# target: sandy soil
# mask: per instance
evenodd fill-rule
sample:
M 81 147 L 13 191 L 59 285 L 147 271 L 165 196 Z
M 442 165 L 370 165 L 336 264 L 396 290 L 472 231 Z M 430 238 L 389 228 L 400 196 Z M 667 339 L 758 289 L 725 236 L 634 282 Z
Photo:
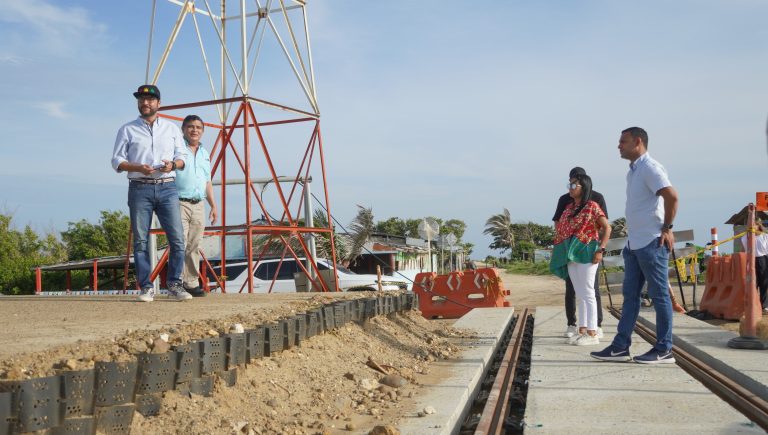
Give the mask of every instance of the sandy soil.
M 230 388 L 218 382 L 212 397 L 165 392 L 160 415 L 146 418 L 136 413 L 132 429 L 134 434 L 213 433 L 345 434 L 350 433 L 368 434 L 376 425 L 390 425 L 393 429 L 402 418 L 416 418 L 412 399 L 420 394 L 419 379 L 430 374 L 432 361 L 454 359 L 459 349 L 450 342 L 453 338 L 473 336 L 471 332 L 452 329 L 449 320 L 427 321 L 416 312 L 398 315 L 380 316 L 364 324 L 353 323 L 330 333 L 314 337 L 299 346 L 257 361 L 238 371 L 238 383 Z M 4 334 L 0 335 L 0 379 L 22 379 L 50 375 L 60 371 L 92 367 L 96 361 L 132 359 L 134 354 L 153 350 L 161 333 L 169 334 L 171 345 L 226 332 L 237 322 L 246 328 L 291 315 L 339 298 L 364 297 L 368 294 L 283 294 L 279 295 L 214 295 L 182 303 L 159 299 L 150 304 L 135 303 L 132 297 L 0 297 L 0 317 Z M 505 287 L 511 291 L 509 299 L 516 308 L 563 305 L 564 283 L 559 278 L 502 274 Z M 370 358 L 404 380 L 406 385 L 395 388 L 378 384 L 384 375 L 366 364 Z M 613 303 L 621 305 L 620 296 L 614 292 Z M 691 288 L 686 288 L 689 304 Z

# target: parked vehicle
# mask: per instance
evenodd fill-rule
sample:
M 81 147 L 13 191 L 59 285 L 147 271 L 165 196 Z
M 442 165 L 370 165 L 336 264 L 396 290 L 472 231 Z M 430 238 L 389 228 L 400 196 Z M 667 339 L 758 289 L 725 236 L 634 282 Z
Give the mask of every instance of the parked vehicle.
M 271 290 L 273 293 L 296 292 L 296 286 L 294 278 L 294 273 L 303 273 L 302 269 L 297 265 L 295 258 L 284 258 L 281 265 L 279 257 L 270 259 L 264 259 L 254 264 L 253 287 L 253 293 L 268 293 L 276 273 L 277 275 Z M 338 264 L 337 269 L 339 288 L 344 291 L 369 291 L 378 290 L 377 275 L 365 274 L 357 274 Z M 247 262 L 241 259 L 234 261 L 228 261 L 226 265 L 226 288 L 228 292 L 237 292 L 247 280 Z M 382 275 L 382 289 L 388 291 L 402 289 L 407 289 L 406 279 Z M 332 270 L 331 262 L 325 259 L 316 259 L 319 270 Z M 214 270 L 220 277 L 220 267 L 214 265 Z M 209 283 L 212 288 L 217 286 L 216 281 Z M 299 259 L 304 262 L 304 258 Z

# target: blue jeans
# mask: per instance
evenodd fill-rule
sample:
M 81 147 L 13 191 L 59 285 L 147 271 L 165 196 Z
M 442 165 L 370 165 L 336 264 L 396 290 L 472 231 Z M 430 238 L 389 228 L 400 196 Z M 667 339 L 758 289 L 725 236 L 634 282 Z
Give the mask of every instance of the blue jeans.
M 631 344 L 631 337 L 640 309 L 640 295 L 643 285 L 647 280 L 648 286 L 648 293 L 653 302 L 656 313 L 656 329 L 657 341 L 654 348 L 662 352 L 669 352 L 672 348 L 672 306 L 668 288 L 668 264 L 670 252 L 666 246 L 660 246 L 658 237 L 645 247 L 633 250 L 626 246 L 623 251 L 625 274 L 623 284 L 623 298 L 622 315 L 617 327 L 617 334 L 613 341 L 613 345 L 619 349 L 628 349 Z
M 153 212 L 156 214 L 167 237 L 170 249 L 166 281 L 168 285 L 180 282 L 184 259 L 185 248 L 178 196 L 175 182 L 170 182 L 158 184 L 147 184 L 131 181 L 129 185 L 128 200 L 133 237 L 134 259 L 137 279 L 141 289 L 154 286 L 150 281 L 151 266 L 148 248 L 148 238 L 151 225 Z

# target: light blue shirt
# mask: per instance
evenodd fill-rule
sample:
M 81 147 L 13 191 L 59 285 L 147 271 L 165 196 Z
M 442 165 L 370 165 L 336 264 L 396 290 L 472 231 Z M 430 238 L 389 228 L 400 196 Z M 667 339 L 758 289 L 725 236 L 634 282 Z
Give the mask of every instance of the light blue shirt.
M 210 157 L 208 151 L 200 144 L 195 155 L 187 146 L 187 150 L 188 157 L 186 161 L 186 165 L 184 169 L 176 172 L 176 185 L 178 192 L 179 198 L 197 199 L 202 200 L 206 198 L 206 183 L 211 180 L 211 170 Z
M 661 228 L 664 222 L 664 201 L 657 193 L 660 189 L 671 186 L 665 168 L 646 153 L 630 164 L 630 169 L 627 175 L 626 202 L 625 212 L 629 247 L 634 250 L 643 248 L 661 235 Z
M 186 162 L 187 155 L 186 146 L 181 131 L 177 125 L 169 120 L 158 117 L 150 127 L 142 118 L 138 118 L 122 126 L 118 131 L 114 147 L 111 163 L 114 170 L 118 172 L 123 172 L 117 167 L 124 162 L 146 164 L 155 167 L 163 164 L 163 160 L 181 160 Z M 148 177 L 140 172 L 130 172 L 126 173 L 129 179 L 140 178 L 171 178 L 175 177 L 174 171 L 166 173 L 157 171 Z

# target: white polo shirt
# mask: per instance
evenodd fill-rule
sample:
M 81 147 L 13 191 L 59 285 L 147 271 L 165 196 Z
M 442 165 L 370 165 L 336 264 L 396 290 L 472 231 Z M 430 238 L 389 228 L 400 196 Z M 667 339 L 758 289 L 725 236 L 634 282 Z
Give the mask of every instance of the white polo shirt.
M 664 218 L 664 203 L 662 198 L 656 193 L 660 190 L 671 185 L 664 167 L 658 161 L 654 161 L 647 152 L 630 164 L 630 169 L 627 175 L 626 201 L 625 212 L 629 247 L 634 250 L 643 248 L 660 236 Z
M 768 256 L 768 234 L 764 233 L 755 234 L 755 257 Z M 741 238 L 742 245 L 746 252 L 747 246 L 747 237 L 746 235 Z

